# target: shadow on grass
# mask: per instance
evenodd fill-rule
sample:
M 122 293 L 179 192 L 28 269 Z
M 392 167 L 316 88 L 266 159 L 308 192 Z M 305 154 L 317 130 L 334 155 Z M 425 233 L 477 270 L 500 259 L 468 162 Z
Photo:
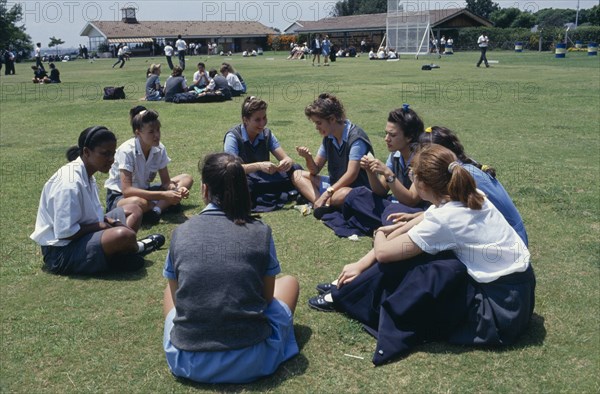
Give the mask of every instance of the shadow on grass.
M 427 353 L 461 354 L 478 350 L 484 349 L 491 352 L 501 353 L 508 352 L 518 349 L 526 348 L 536 346 L 542 346 L 545 340 L 547 332 L 544 324 L 545 320 L 543 316 L 533 313 L 530 324 L 527 330 L 514 344 L 501 347 L 485 346 L 454 345 L 441 342 L 433 342 L 420 346 L 416 351 L 423 351 Z
M 132 272 L 114 271 L 109 271 L 101 273 L 90 275 L 66 275 L 69 279 L 78 280 L 88 280 L 92 279 L 112 281 L 137 281 L 145 278 L 148 274 L 147 268 L 153 266 L 156 262 L 146 259 L 145 260 L 145 265 L 140 269 Z M 43 266 L 42 270 L 51 275 L 55 275 L 50 272 Z
M 295 324 L 294 327 L 296 338 L 300 351 L 298 355 L 280 365 L 275 373 L 251 383 L 239 384 L 202 384 L 183 378 L 175 377 L 175 379 L 183 385 L 206 391 L 210 391 L 222 393 L 247 392 L 266 392 L 275 390 L 281 384 L 285 381 L 304 374 L 308 367 L 309 363 L 307 358 L 302 354 L 302 350 L 309 340 L 312 335 L 312 329 L 307 326 Z

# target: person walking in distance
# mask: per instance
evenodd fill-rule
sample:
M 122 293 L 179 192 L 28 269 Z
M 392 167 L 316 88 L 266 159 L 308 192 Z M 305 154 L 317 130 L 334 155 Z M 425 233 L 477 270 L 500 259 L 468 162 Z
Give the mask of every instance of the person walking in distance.
M 486 55 L 487 50 L 489 42 L 489 39 L 486 32 L 483 32 L 481 36 L 478 39 L 478 43 L 481 53 L 481 55 L 476 67 L 480 67 L 481 63 L 484 62 L 486 67 L 489 67 L 488 61 Z

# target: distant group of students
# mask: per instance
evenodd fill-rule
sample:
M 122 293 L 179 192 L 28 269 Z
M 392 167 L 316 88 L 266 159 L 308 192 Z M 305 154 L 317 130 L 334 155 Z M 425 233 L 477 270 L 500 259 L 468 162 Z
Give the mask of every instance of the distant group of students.
M 281 270 L 270 228 L 252 214 L 261 194 L 296 190 L 313 205 L 317 218 L 338 214 L 374 237 L 373 249 L 354 263 L 345 265 L 335 280 L 316 285 L 319 294 L 309 300 L 311 309 L 343 312 L 360 322 L 378 340 L 373 362 L 376 366 L 408 353 L 419 343 L 436 340 L 475 345 L 509 345 L 524 332 L 533 313 L 535 282 L 525 229 L 518 211 L 497 178 L 494 169 L 469 159 L 456 135 L 446 127 L 427 127 L 408 104 L 389 112 L 384 137 L 389 154 L 386 163 L 376 158 L 368 134 L 349 120 L 339 98 L 323 92 L 303 110 L 323 139 L 315 156 L 307 146 L 294 147 L 307 169 L 294 162 L 267 125 L 267 102 L 254 96 L 247 97 L 241 107 L 241 123 L 224 133 L 224 152 L 207 155 L 198 165 L 202 180 L 201 195 L 206 208 L 174 229 L 163 272 L 168 281 L 164 294 L 164 330 L 163 345 L 169 367 L 173 375 L 206 383 L 246 383 L 274 373 L 280 364 L 300 352 L 293 331 L 293 316 L 299 296 L 298 280 L 288 275 L 275 279 Z M 156 234 L 136 242 L 136 235 L 143 213 L 157 221 L 164 210 L 178 206 L 188 197 L 194 180 L 187 173 L 171 178 L 166 167 L 169 161 L 161 137 L 157 112 L 139 106 L 130 111 L 134 137 L 117 148 L 115 135 L 101 125 L 82 131 L 78 145 L 69 151 L 69 162 L 44 185 L 33 239 L 41 245 L 47 269 L 58 274 L 91 274 L 110 269 L 130 270 L 142 267 L 144 254 L 165 244 L 164 236 Z M 93 175 L 97 171 L 108 173 L 106 214 L 102 211 Z M 151 186 L 158 173 L 161 184 Z M 319 175 L 326 165 L 329 175 Z
M 32 80 L 33 83 L 42 84 L 57 83 L 61 83 L 60 75 L 60 71 L 56 67 L 54 63 L 49 63 L 50 73 L 49 75 L 41 63 L 38 65 L 32 65 L 31 68 L 33 70 L 34 76 Z
M 164 99 L 166 102 L 183 103 L 209 102 L 230 100 L 245 93 L 247 88 L 244 80 L 231 64 L 223 62 L 220 67 L 220 75 L 215 68 L 207 71 L 203 62 L 199 62 L 191 84 L 188 86 L 187 81 L 183 75 L 183 69 L 179 66 L 174 66 L 172 71 L 164 86 L 160 83 L 161 64 L 152 64 L 147 71 L 146 90 L 145 101 L 159 101 Z

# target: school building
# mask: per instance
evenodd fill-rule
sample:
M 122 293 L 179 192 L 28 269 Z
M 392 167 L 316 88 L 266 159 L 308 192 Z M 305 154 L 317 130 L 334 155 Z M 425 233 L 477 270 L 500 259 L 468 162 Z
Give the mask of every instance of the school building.
M 216 43 L 219 50 L 237 52 L 266 47 L 268 35 L 280 33 L 256 21 L 154 21 L 138 21 L 135 14 L 135 8 L 123 8 L 121 21 L 92 21 L 87 23 L 79 35 L 89 38 L 89 51 L 97 51 L 99 47 L 104 44 L 113 47 L 119 44 L 127 44 L 134 54 L 147 55 L 160 55 L 165 44 L 169 41 L 173 46 L 179 34 L 187 42 L 188 46 L 192 43 L 201 45 L 201 53 L 207 54 L 208 44 Z
M 369 14 L 324 18 L 317 21 L 297 21 L 293 23 L 284 30 L 284 34 L 300 34 L 309 36 L 313 34 L 327 34 L 332 42 L 345 48 L 352 46 L 359 48 L 362 40 L 366 41 L 368 50 L 372 47 L 376 51 L 383 39 L 386 32 L 386 23 L 387 13 L 379 13 L 377 14 Z M 492 22 L 475 14 L 464 8 L 456 8 L 452 9 L 442 9 L 430 10 L 430 24 L 435 36 L 439 39 L 442 35 L 456 37 L 458 29 L 469 27 L 493 27 Z

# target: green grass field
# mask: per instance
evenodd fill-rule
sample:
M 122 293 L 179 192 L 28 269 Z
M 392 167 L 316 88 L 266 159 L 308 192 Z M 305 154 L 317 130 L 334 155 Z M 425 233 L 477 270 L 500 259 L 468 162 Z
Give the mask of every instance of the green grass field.
M 330 67 L 311 67 L 307 61 L 286 61 L 284 52 L 253 58 L 228 58 L 249 84 L 249 94 L 261 96 L 269 102 L 269 125 L 292 158 L 299 159 L 293 146 L 306 145 L 316 151 L 321 139 L 302 111 L 322 90 L 336 93 L 344 103 L 349 118 L 369 133 L 379 159 L 387 156 L 382 135 L 388 111 L 409 102 L 428 125 L 444 125 L 456 131 L 470 156 L 494 167 L 525 220 L 538 281 L 536 309 L 530 331 L 514 346 L 501 350 L 466 348 L 437 343 L 420 346 L 409 357 L 375 369 L 370 362 L 376 341 L 346 316 L 309 311 L 306 301 L 315 294 L 314 284 L 334 278 L 344 264 L 355 261 L 372 246 L 369 237 L 356 242 L 339 238 L 312 217 L 303 217 L 291 207 L 262 217 L 272 228 L 283 272 L 298 277 L 302 290 L 295 318 L 296 335 L 302 350 L 300 355 L 282 365 L 276 374 L 249 385 L 197 385 L 179 382 L 170 375 L 162 351 L 162 293 L 167 281 L 161 276 L 166 249 L 149 255 L 146 268 L 139 274 L 90 278 L 53 276 L 42 271 L 40 250 L 31 240 L 40 193 L 44 182 L 65 162 L 65 152 L 85 127 L 101 124 L 115 131 L 120 143 L 131 136 L 127 112 L 143 96 L 146 67 L 165 58 L 134 58 L 122 69 L 111 69 L 112 61 L 59 63 L 63 85 L 32 85 L 30 64 L 17 64 L 17 76 L 0 76 L 0 281 L 1 319 L 0 392 L 137 392 L 326 392 L 416 392 L 453 393 L 476 392 L 600 392 L 599 286 L 600 66 L 598 58 L 570 52 L 565 59 L 555 59 L 553 54 L 490 52 L 487 58 L 499 61 L 489 69 L 475 67 L 478 53 L 459 53 L 450 58 L 404 58 L 398 62 L 367 61 L 366 57 L 339 60 Z M 240 121 L 241 98 L 227 103 L 182 105 L 150 103 L 161 115 L 164 142 L 172 159 L 170 173 L 191 172 L 197 181 L 183 213 L 187 218 L 201 210 L 197 161 L 206 153 L 221 150 L 224 132 Z M 141 236 L 151 232 L 169 233 L 186 218 L 167 214 L 158 226 L 140 229 Z M 101 99 L 103 86 L 126 86 L 127 100 L 108 102 Z M 195 62 L 204 61 L 208 68 L 217 67 L 224 58 L 190 57 L 185 75 L 191 80 Z M 421 72 L 421 65 L 434 62 L 442 68 Z M 101 186 L 106 177 L 102 174 L 96 178 Z

